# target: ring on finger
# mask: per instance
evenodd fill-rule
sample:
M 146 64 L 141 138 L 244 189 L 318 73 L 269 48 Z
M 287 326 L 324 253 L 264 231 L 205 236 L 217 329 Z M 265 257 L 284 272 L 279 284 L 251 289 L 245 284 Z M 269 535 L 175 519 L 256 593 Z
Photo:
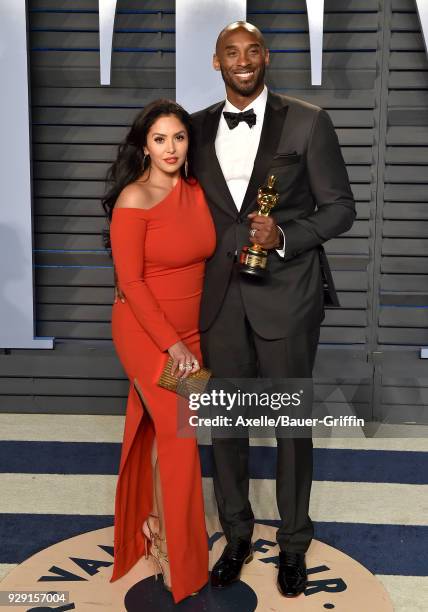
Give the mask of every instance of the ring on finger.
M 185 369 L 185 365 L 182 363 L 180 363 L 178 367 L 180 371 L 183 371 Z
M 193 367 L 191 363 L 186 363 L 186 370 L 191 370 Z

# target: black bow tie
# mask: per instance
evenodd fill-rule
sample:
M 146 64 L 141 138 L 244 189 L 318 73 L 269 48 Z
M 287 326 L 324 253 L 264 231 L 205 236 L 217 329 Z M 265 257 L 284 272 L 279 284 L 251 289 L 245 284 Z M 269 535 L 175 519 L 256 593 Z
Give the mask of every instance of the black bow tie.
M 232 112 L 223 112 L 223 115 L 228 125 L 229 129 L 233 129 L 237 127 L 238 124 L 242 121 L 246 122 L 251 129 L 256 123 L 256 115 L 253 109 L 249 109 L 248 111 L 236 113 Z

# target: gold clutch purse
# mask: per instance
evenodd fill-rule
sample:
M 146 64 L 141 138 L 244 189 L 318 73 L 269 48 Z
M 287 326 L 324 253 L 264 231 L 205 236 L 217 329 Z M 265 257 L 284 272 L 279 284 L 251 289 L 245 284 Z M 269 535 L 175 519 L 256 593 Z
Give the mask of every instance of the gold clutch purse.
M 170 356 L 165 366 L 157 383 L 161 387 L 176 393 L 181 396 L 187 398 L 193 393 L 199 394 L 203 393 L 212 374 L 210 370 L 206 368 L 202 368 L 196 372 L 191 374 L 184 379 L 179 378 L 171 374 L 171 370 L 173 362 L 172 358 Z

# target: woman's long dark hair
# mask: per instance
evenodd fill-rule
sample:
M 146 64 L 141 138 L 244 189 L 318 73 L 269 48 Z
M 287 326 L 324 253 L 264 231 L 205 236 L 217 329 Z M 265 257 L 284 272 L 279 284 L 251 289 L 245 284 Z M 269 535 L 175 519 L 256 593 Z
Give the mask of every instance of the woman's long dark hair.
M 109 222 L 110 222 L 115 204 L 122 190 L 129 184 L 137 180 L 147 166 L 147 162 L 144 162 L 144 147 L 147 141 L 147 134 L 152 125 L 162 116 L 175 115 L 185 127 L 188 134 L 189 146 L 187 155 L 188 165 L 187 178 L 183 166 L 181 168 L 181 174 L 186 181 L 194 181 L 194 176 L 192 170 L 192 135 L 190 115 L 179 104 L 167 99 L 158 99 L 148 105 L 136 116 L 130 129 L 124 141 L 119 145 L 117 157 L 107 172 L 106 181 L 108 188 L 101 202 Z M 110 242 L 109 229 L 103 231 L 103 240 L 106 248 L 110 248 Z

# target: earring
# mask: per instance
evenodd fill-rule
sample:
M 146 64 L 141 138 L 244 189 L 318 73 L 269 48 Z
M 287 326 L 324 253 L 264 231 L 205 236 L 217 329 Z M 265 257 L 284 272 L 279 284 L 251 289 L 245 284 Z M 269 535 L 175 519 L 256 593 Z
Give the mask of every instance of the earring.
M 146 161 L 147 159 L 150 160 L 150 156 L 149 155 L 144 153 L 143 157 L 142 166 L 143 170 L 144 170 L 146 165 Z
M 188 164 L 187 155 L 186 157 L 184 167 L 184 173 L 186 178 L 188 178 Z

